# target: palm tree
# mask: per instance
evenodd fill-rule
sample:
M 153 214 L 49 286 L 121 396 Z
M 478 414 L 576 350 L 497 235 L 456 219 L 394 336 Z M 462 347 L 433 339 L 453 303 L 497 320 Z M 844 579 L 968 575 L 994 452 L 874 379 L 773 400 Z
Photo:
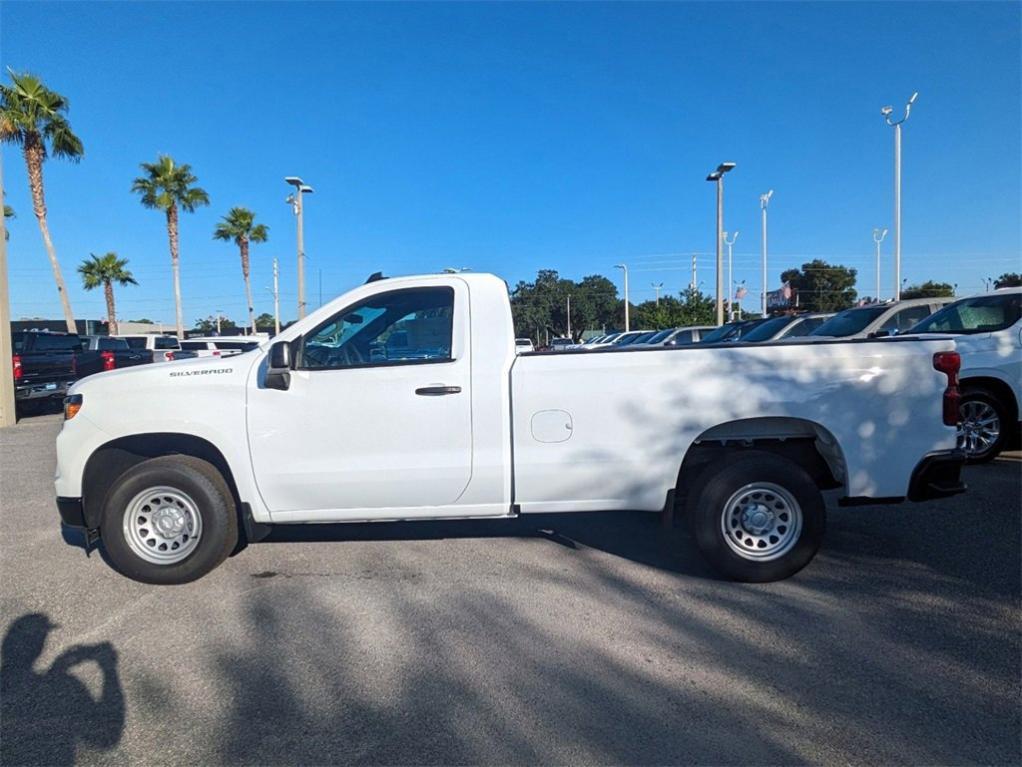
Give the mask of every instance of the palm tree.
M 76 162 L 84 155 L 83 143 L 73 132 L 65 116 L 68 110 L 68 100 L 45 86 L 39 78 L 27 73 L 18 74 L 8 69 L 12 85 L 0 84 L 0 142 L 20 146 L 26 163 L 35 213 L 51 265 L 69 332 L 75 332 L 74 318 L 57 257 L 48 228 L 42 168 L 46 156 L 61 157 Z
M 225 241 L 232 241 L 239 246 L 243 276 L 245 283 L 250 327 L 254 334 L 256 331 L 252 295 L 250 283 L 250 269 L 249 244 L 266 242 L 268 238 L 268 227 L 263 224 L 254 224 L 255 213 L 243 207 L 232 207 L 217 226 L 213 235 L 214 239 Z
M 162 210 L 166 217 L 171 258 L 176 311 L 177 338 L 184 338 L 184 327 L 181 300 L 178 237 L 178 221 L 179 209 L 192 213 L 199 205 L 209 205 L 208 193 L 193 185 L 197 180 L 188 164 L 179 165 L 168 155 L 159 155 L 155 163 L 140 163 L 145 175 L 134 179 L 132 191 L 141 195 L 141 202 L 144 207 Z
M 120 285 L 138 284 L 131 273 L 126 269 L 127 259 L 118 258 L 116 253 L 110 251 L 101 257 L 93 254 L 79 265 L 78 271 L 82 278 L 83 286 L 87 291 L 103 286 L 107 308 L 108 322 L 108 333 L 114 336 L 117 332 L 117 327 L 113 287 L 114 282 Z

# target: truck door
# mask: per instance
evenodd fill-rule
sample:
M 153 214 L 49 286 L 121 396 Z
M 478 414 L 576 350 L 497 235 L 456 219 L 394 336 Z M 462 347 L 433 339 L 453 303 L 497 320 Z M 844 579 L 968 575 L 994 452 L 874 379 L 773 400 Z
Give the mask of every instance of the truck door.
M 472 471 L 471 368 L 470 362 L 468 288 L 462 281 L 438 279 L 434 285 L 428 282 L 411 287 L 376 292 L 331 316 L 292 344 L 295 362 L 288 391 L 263 388 L 261 374 L 249 389 L 248 417 L 250 446 L 256 483 L 271 513 L 364 509 L 367 516 L 394 517 L 393 509 L 454 504 L 469 483 Z

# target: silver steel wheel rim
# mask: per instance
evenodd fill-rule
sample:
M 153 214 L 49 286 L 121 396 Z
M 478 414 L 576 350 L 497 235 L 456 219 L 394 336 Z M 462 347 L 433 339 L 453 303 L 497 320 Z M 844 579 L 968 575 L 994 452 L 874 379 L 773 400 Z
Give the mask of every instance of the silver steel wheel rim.
M 1000 421 L 996 410 L 989 404 L 980 400 L 969 400 L 962 403 L 959 408 L 961 421 L 959 425 L 958 438 L 958 446 L 966 451 L 968 455 L 973 456 L 982 454 L 990 450 L 997 441 L 1000 435 Z
M 721 529 L 724 539 L 731 550 L 744 559 L 761 562 L 777 559 L 788 553 L 796 544 L 799 539 L 803 524 L 803 515 L 800 506 L 790 492 L 775 484 L 767 482 L 755 482 L 744 486 L 732 494 L 724 506 L 721 515 Z
M 166 486 L 157 486 L 146 490 L 135 496 L 125 509 L 123 520 L 124 537 L 132 551 L 143 560 L 158 565 L 170 565 L 182 561 L 196 549 L 202 533 L 202 519 L 197 505 L 190 496 L 178 489 Z

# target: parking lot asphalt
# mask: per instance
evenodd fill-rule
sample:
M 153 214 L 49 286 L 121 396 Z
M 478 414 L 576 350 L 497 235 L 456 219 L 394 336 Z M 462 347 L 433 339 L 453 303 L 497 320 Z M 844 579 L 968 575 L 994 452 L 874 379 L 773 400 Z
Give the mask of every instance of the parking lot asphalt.
M 131 582 L 62 540 L 53 499 L 54 442 L 60 418 L 50 414 L 0 431 L 0 516 L 3 522 L 0 760 L 4 764 L 244 764 L 805 763 L 1019 764 L 1020 754 L 1020 499 L 1022 462 L 1009 459 L 967 470 L 968 494 L 935 503 L 831 510 L 824 549 L 810 567 L 787 582 L 749 586 L 720 581 L 703 565 L 682 526 L 664 531 L 657 515 L 620 513 L 549 515 L 514 520 L 288 527 L 235 556 L 208 577 L 184 587 L 153 587 Z

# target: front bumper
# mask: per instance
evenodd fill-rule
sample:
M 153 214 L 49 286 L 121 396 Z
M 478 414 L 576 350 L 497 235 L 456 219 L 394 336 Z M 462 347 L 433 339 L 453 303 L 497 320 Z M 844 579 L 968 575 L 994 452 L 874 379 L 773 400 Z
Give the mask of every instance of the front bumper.
M 961 471 L 966 463 L 966 453 L 962 450 L 957 449 L 949 451 L 931 454 L 923 458 L 913 472 L 909 487 L 908 500 L 913 501 L 922 501 L 953 496 L 965 492 L 967 485 L 961 480 Z

